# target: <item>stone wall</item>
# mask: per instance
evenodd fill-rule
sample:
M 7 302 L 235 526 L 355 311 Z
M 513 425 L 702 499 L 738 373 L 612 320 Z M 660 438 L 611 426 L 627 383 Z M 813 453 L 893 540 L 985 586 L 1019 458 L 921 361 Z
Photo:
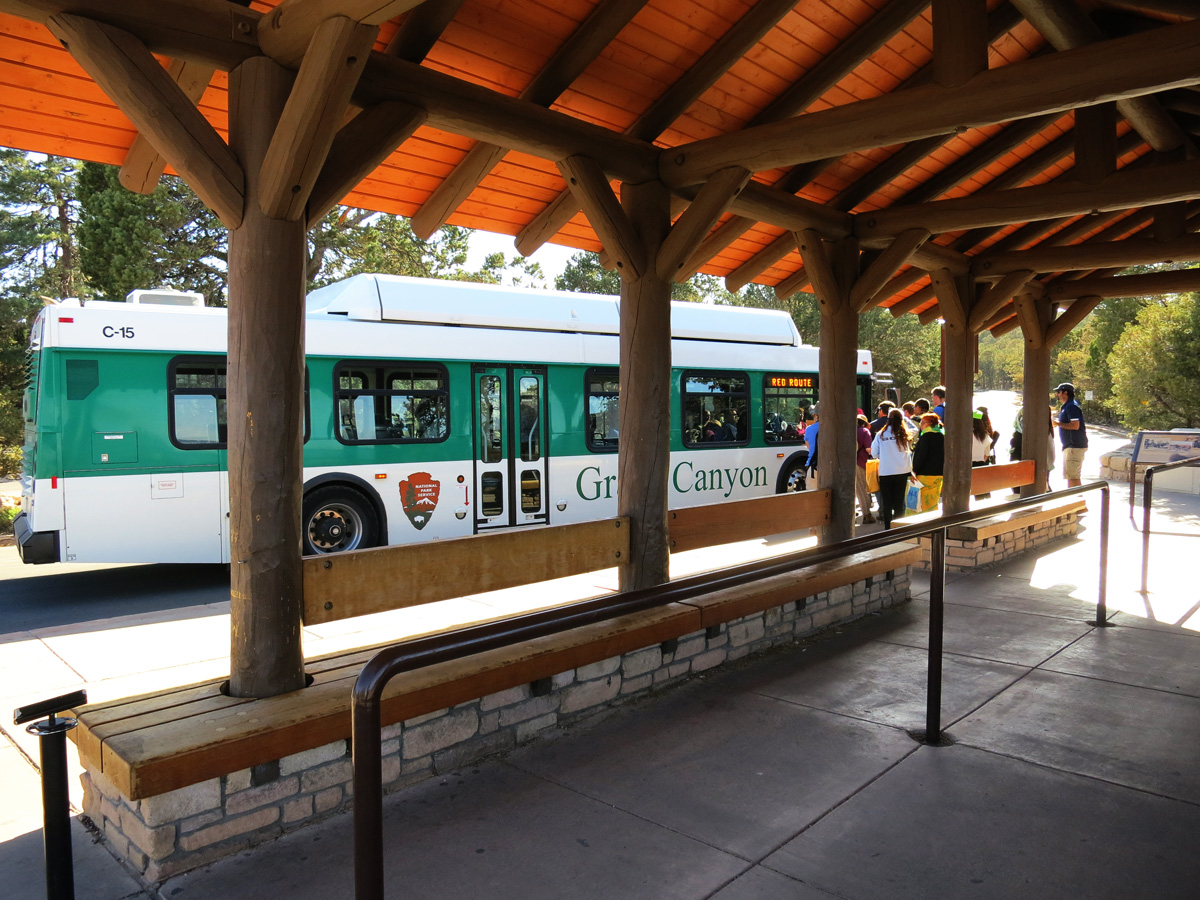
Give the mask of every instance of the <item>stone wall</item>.
M 698 673 L 804 637 L 910 599 L 910 569 L 905 567 L 702 631 L 562 673 L 556 676 L 385 727 L 382 732 L 383 778 L 386 791 L 445 774 L 533 739 L 543 732 L 570 723 L 606 707 L 659 690 Z M 84 812 L 108 840 L 113 851 L 151 882 L 158 882 L 345 809 L 352 796 L 350 741 L 343 740 L 137 802 L 127 799 L 97 771 L 83 774 Z
M 1029 525 L 1019 526 L 1019 519 L 1013 519 L 1014 529 L 994 536 L 976 540 L 966 540 L 947 537 L 945 544 L 945 562 L 947 572 L 960 572 L 993 566 L 1020 556 L 1028 551 L 1075 535 L 1078 531 L 1078 515 L 1074 511 Z M 916 567 L 927 571 L 930 566 L 931 540 L 928 536 L 920 539 L 922 548 L 922 562 Z

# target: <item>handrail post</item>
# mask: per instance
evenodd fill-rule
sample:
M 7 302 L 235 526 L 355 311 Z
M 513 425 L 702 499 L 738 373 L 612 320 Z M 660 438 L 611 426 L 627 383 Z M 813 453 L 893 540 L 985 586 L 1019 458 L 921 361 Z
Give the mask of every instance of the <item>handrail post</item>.
M 356 688 L 352 701 L 352 758 L 354 801 L 353 808 L 355 871 L 355 900 L 384 900 L 382 761 L 380 696 L 383 684 L 371 683 L 363 693 Z
M 1107 579 L 1110 524 L 1110 489 L 1107 485 L 1101 489 L 1102 501 L 1100 516 L 1099 580 L 1096 619 L 1093 624 L 1100 627 L 1109 627 L 1112 623 L 1108 622 L 1107 603 Z
M 1146 469 L 1143 490 L 1143 517 L 1142 540 L 1141 585 L 1141 593 L 1146 596 L 1148 588 L 1148 560 L 1150 536 L 1150 523 L 1152 499 L 1152 487 L 1154 472 L 1154 467 Z
M 945 577 L 945 551 L 946 529 L 942 528 L 930 534 L 931 547 L 930 562 L 930 605 L 929 622 L 926 726 L 924 743 L 937 746 L 941 740 L 942 671 Z

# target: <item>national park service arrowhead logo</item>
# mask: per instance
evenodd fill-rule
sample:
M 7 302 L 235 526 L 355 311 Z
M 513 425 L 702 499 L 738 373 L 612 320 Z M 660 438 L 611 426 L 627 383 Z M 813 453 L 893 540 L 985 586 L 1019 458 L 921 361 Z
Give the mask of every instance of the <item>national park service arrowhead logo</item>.
M 432 479 L 429 473 L 420 472 L 410 475 L 408 479 L 400 482 L 399 491 L 404 512 L 412 524 L 419 530 L 423 529 L 430 519 L 437 505 L 440 491 L 440 483 Z

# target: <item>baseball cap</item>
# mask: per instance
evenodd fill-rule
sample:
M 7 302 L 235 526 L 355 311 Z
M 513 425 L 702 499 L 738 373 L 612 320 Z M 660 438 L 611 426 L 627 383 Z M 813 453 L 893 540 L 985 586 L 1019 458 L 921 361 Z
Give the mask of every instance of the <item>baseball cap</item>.
M 1069 392 L 1073 394 L 1075 391 L 1074 385 L 1071 383 L 1066 382 L 1059 384 L 1055 391 L 1056 393 L 1064 391 Z

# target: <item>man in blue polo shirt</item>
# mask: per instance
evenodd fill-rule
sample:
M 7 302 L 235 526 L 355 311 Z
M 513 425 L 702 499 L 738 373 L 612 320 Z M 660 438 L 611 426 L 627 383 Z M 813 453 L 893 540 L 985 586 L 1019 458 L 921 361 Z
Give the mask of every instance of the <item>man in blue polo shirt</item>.
M 1080 405 L 1076 402 L 1074 385 L 1070 383 L 1062 383 L 1055 390 L 1062 405 L 1053 424 L 1058 427 L 1063 453 L 1063 472 L 1069 487 L 1080 486 L 1083 457 L 1088 446 L 1085 424 Z

